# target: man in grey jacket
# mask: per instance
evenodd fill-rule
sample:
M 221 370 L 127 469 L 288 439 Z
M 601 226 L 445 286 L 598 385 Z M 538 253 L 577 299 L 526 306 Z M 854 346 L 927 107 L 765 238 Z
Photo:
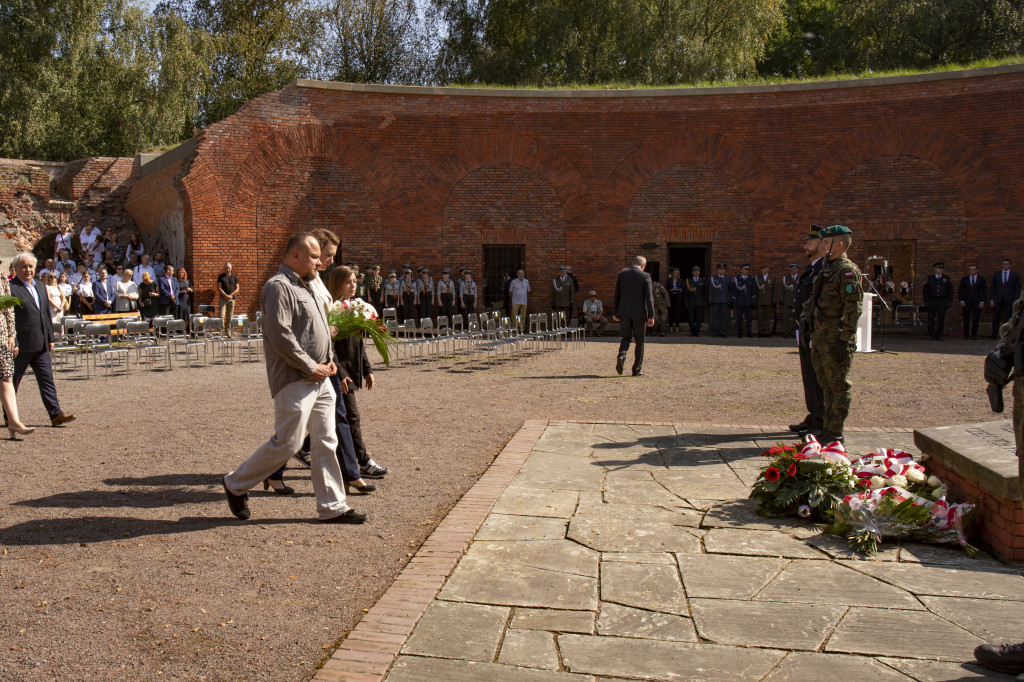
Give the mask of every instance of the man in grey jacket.
M 341 471 L 336 457 L 335 394 L 328 378 L 338 372 L 325 313 L 310 289 L 309 281 L 316 277 L 320 254 L 319 242 L 309 233 L 298 233 L 289 238 L 284 261 L 277 274 L 268 280 L 261 293 L 264 347 L 268 380 L 275 407 L 275 434 L 235 470 L 224 477 L 223 484 L 231 512 L 241 520 L 251 517 L 247 502 L 248 490 L 265 480 L 299 451 L 307 430 L 310 436 L 311 472 L 319 520 L 328 523 L 363 523 L 367 516 L 356 512 L 346 504 Z

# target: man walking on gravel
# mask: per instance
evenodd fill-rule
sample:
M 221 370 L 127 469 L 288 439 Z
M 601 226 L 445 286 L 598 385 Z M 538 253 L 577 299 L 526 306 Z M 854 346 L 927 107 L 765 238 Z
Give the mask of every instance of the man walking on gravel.
M 614 295 L 613 320 L 619 322 L 622 335 L 616 363 L 616 372 L 621 375 L 631 339 L 635 341 L 634 360 L 632 371 L 632 376 L 641 376 L 644 355 L 645 332 L 647 327 L 653 327 L 655 322 L 655 308 L 653 298 L 651 277 L 644 270 L 646 263 L 645 257 L 637 255 L 633 261 L 633 266 L 619 273 L 616 283 Z
M 275 434 L 234 471 L 224 477 L 223 484 L 231 512 L 242 520 L 252 516 L 247 503 L 249 489 L 266 480 L 299 450 L 306 432 L 310 435 L 311 472 L 319 519 L 326 523 L 363 523 L 367 518 L 346 505 L 341 471 L 335 453 L 338 442 L 335 425 L 335 393 L 328 378 L 338 372 L 325 312 L 312 293 L 309 282 L 317 276 L 320 253 L 319 242 L 309 233 L 296 233 L 289 239 L 284 260 L 278 272 L 264 286 L 261 294 L 265 359 L 271 394 L 274 400 Z

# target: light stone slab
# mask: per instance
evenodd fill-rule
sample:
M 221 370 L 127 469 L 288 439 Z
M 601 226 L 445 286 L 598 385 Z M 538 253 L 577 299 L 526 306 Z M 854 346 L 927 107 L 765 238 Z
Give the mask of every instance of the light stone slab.
M 837 654 L 826 654 L 806 652 L 791 652 L 762 682 L 821 682 L 826 679 L 837 680 L 868 680 L 882 682 L 910 682 L 911 678 L 884 665 L 871 658 Z
M 589 435 L 578 438 L 550 437 L 546 435 L 538 440 L 533 447 L 532 452 L 558 454 L 568 456 L 589 458 L 593 452 L 593 439 Z
M 509 608 L 479 604 L 471 604 L 442 601 L 434 601 L 429 606 L 402 650 L 406 654 L 415 654 L 468 660 L 491 661 L 495 655 L 510 612 Z
M 846 611 L 846 607 L 821 604 L 790 604 L 712 599 L 691 599 L 692 615 L 701 637 L 714 643 L 740 646 L 773 647 L 814 651 L 821 645 L 827 635 Z
M 597 622 L 598 633 L 602 635 L 643 639 L 694 642 L 698 641 L 691 618 L 681 616 L 638 609 L 607 602 L 600 604 L 600 615 Z
M 606 482 L 604 497 L 605 503 L 629 505 L 637 504 L 642 505 L 671 505 L 680 503 L 682 499 L 671 493 L 658 483 L 653 480 L 616 480 L 609 478 Z
M 399 656 L 385 679 L 389 682 L 478 682 L 485 680 L 489 682 L 594 682 L 594 676 L 525 668 L 501 664 L 453 660 L 415 656 Z
M 706 554 L 676 554 L 686 593 L 692 598 L 749 599 L 759 592 L 788 562 L 784 559 Z
M 549 540 L 564 539 L 566 531 L 566 521 L 560 518 L 553 518 L 495 514 L 491 513 L 476 533 L 475 540 Z
M 878 551 L 870 556 L 863 555 L 851 548 L 850 544 L 844 537 L 822 533 L 804 538 L 805 543 L 817 548 L 833 559 L 841 559 L 851 561 L 885 561 L 894 562 L 898 561 L 901 553 L 899 546 L 893 543 L 882 543 L 878 545 Z
M 594 578 L 535 568 L 509 562 L 497 562 L 466 556 L 461 561 L 441 592 L 441 597 L 447 600 L 518 606 L 556 608 L 575 610 L 596 610 L 598 598 L 598 581 Z
M 831 562 L 798 560 L 791 563 L 755 597 L 759 601 L 839 604 L 853 606 L 872 606 L 882 608 L 896 608 L 919 610 L 924 609 L 916 598 L 909 593 L 846 567 Z
M 544 630 L 554 632 L 593 634 L 595 630 L 596 613 L 592 611 L 576 611 L 536 608 L 516 608 L 511 623 L 512 628 L 523 629 Z
M 602 563 L 600 581 L 601 600 L 649 610 L 680 615 L 689 615 L 686 596 L 675 565 L 650 564 Z
M 899 552 L 900 561 L 908 563 L 935 564 L 965 569 L 973 571 L 1020 574 L 1020 570 L 1000 563 L 996 560 L 979 553 L 975 558 L 968 557 L 959 546 L 951 545 L 939 545 L 908 542 L 901 544 Z
M 588 547 L 603 552 L 699 552 L 699 541 L 683 528 L 665 522 L 638 523 L 631 519 L 619 519 L 607 517 L 587 518 L 576 517 L 570 522 L 567 537 Z
M 862 562 L 858 563 L 841 562 L 860 571 L 919 595 L 953 596 L 1024 601 L 1024 575 L 980 570 L 966 570 L 953 567 L 910 563 L 891 564 Z
M 704 547 L 707 552 L 712 553 L 814 559 L 825 559 L 824 555 L 802 542 L 782 533 L 734 529 L 712 529 L 704 537 Z
M 601 554 L 601 562 L 617 563 L 646 563 L 671 564 L 675 563 L 675 559 L 672 554 L 664 553 L 645 553 L 609 552 Z
M 908 675 L 919 682 L 963 682 L 987 680 L 993 682 L 1013 682 L 1014 677 L 989 671 L 975 663 L 957 663 L 884 657 L 878 660 Z
M 599 505 L 578 509 L 574 517 L 584 519 L 604 519 L 614 521 L 631 520 L 635 525 L 642 526 L 651 523 L 666 523 L 677 526 L 696 527 L 700 525 L 700 521 L 703 516 L 703 512 L 679 506 L 675 508 L 668 508 L 660 506 L 651 506 L 641 503 L 633 504 L 606 503 Z M 682 502 L 677 497 L 675 502 Z
M 911 658 L 921 658 L 964 662 L 972 660 L 974 647 L 986 643 L 979 638 L 935 615 L 925 611 L 853 607 L 837 627 L 826 646 L 826 651 L 833 652 L 891 656 Z
M 958 625 L 991 643 L 998 644 L 1010 644 L 1020 642 L 1024 637 L 1024 606 L 1020 602 L 950 597 L 922 596 L 921 600 L 930 611 Z
M 623 442 L 628 443 L 637 441 L 637 434 L 629 425 L 603 424 L 595 424 L 593 430 L 593 434 L 609 442 Z
M 546 488 L 577 491 L 602 491 L 604 483 L 603 471 L 596 467 L 596 473 L 588 470 L 567 470 L 560 472 L 555 469 L 545 470 L 521 471 L 513 480 L 511 485 L 530 488 Z
M 560 635 L 559 644 L 564 665 L 571 671 L 606 676 L 617 676 L 650 680 L 685 679 L 696 681 L 755 680 L 765 675 L 782 656 L 782 652 L 770 650 L 721 646 L 717 645 L 630 639 L 604 636 Z
M 801 537 L 810 537 L 819 533 L 813 524 L 806 521 L 788 517 L 778 518 L 768 518 L 757 513 L 758 504 L 757 500 L 738 499 L 717 502 L 707 511 L 701 525 L 707 528 L 738 528 L 750 530 L 780 531 Z
M 506 631 L 497 662 L 510 665 L 551 670 L 558 670 L 560 666 L 558 654 L 553 633 L 538 630 L 510 629 Z
M 687 447 L 677 447 L 663 450 L 663 458 L 668 468 L 674 473 L 678 474 L 685 471 L 688 467 L 706 465 L 725 464 L 715 449 L 711 448 Z
M 491 513 L 497 514 L 560 518 L 569 518 L 575 511 L 578 500 L 578 492 L 563 490 L 525 488 L 516 486 L 509 486 L 499 498 L 493 507 Z
M 599 553 L 567 540 L 542 540 L 540 541 L 477 541 L 472 543 L 466 556 L 487 561 L 512 563 L 530 567 L 597 578 L 598 574 Z

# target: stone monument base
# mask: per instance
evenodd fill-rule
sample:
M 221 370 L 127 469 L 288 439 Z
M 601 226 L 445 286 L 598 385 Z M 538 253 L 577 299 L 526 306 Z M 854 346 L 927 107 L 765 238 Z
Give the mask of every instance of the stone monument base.
M 971 534 L 975 541 L 1002 559 L 1016 563 L 1024 563 L 1024 513 L 1012 421 L 1007 420 L 915 430 L 915 445 L 928 457 L 924 463 L 927 469 L 946 483 L 952 500 L 963 501 L 979 500 L 979 507 Z

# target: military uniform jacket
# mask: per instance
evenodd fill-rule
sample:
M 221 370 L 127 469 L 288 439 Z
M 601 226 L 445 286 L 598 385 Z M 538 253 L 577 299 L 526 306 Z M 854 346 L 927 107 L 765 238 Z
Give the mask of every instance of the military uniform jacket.
M 781 283 L 782 289 L 782 301 L 784 309 L 791 310 L 797 294 L 797 288 L 800 276 L 787 274 L 783 278 Z
M 823 258 L 818 258 L 806 267 L 799 277 L 796 288 L 795 295 L 793 302 L 793 309 L 798 318 L 804 316 L 803 309 L 806 303 L 811 297 L 813 290 L 815 280 L 821 269 L 823 264 Z
M 952 304 L 953 296 L 953 286 L 951 280 L 948 275 L 943 274 L 941 277 L 936 277 L 934 274 L 929 276 L 922 290 L 922 294 L 925 300 L 930 305 L 936 305 L 948 307 Z
M 757 290 L 756 294 L 757 298 L 757 305 L 764 307 L 774 305 L 776 298 L 776 282 L 775 278 L 769 275 L 768 276 L 756 275 L 755 280 Z
M 753 276 L 749 276 L 738 275 L 731 280 L 729 284 L 729 292 L 730 298 L 737 306 L 744 307 L 753 307 L 757 301 L 757 294 L 755 280 Z
M 708 299 L 707 282 L 705 278 L 695 278 L 691 277 L 683 281 L 683 285 L 685 305 L 690 308 L 702 307 L 706 305 Z
M 374 293 L 378 291 L 382 288 L 383 284 L 383 276 L 374 274 L 368 277 L 366 281 L 369 291 Z
M 565 307 L 574 305 L 575 297 L 575 290 L 573 280 L 567 276 L 563 278 L 557 277 L 553 279 L 552 286 L 552 300 L 554 306 Z
M 813 323 L 813 337 L 834 336 L 840 340 L 849 340 L 855 335 L 858 321 L 862 311 L 863 290 L 861 273 L 855 264 L 844 255 L 821 267 L 821 271 L 814 284 L 814 291 L 804 306 L 803 316 L 808 317 Z
M 669 299 L 669 293 L 664 287 L 659 284 L 652 286 L 652 295 L 656 312 L 667 314 L 668 309 L 671 305 Z
M 728 304 L 730 301 L 730 291 L 731 279 L 726 275 L 714 274 L 710 279 L 708 292 L 710 304 Z

